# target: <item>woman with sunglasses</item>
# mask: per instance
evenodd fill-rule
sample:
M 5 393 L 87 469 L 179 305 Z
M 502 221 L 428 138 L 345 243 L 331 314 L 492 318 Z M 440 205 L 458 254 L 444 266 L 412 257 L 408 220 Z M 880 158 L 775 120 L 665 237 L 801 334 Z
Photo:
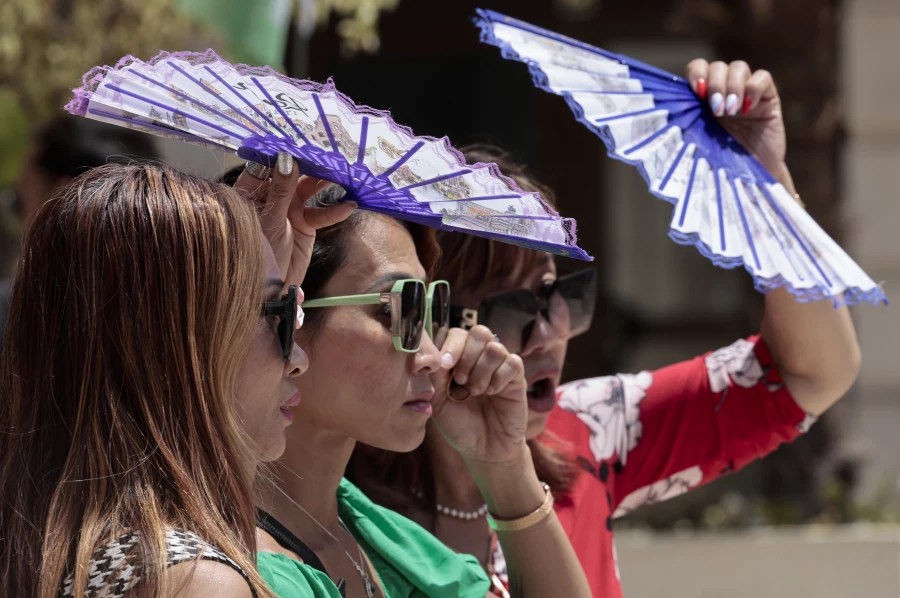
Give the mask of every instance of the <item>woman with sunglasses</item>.
M 288 207 L 294 199 L 301 207 L 313 185 L 309 180 L 298 186 L 298 170 L 286 154 L 272 184 L 259 191 L 269 207 L 260 219 L 253 205 L 228 187 L 157 165 L 103 165 L 80 176 L 46 201 L 28 229 L 14 287 L 0 371 L 0 539 L 0 595 L 50 598 L 60 596 L 180 596 L 228 598 L 272 596 L 254 566 L 255 537 L 254 478 L 258 464 L 280 457 L 298 394 L 294 381 L 308 367 L 305 353 L 279 341 L 296 327 L 298 282 L 308 262 L 315 228 L 347 217 L 351 207 L 340 206 L 326 211 L 294 210 L 288 223 Z
M 421 444 L 429 421 L 466 466 L 496 525 L 518 587 L 534 595 L 590 596 L 588 586 L 574 553 L 552 510 L 552 497 L 536 475 L 525 440 L 527 410 L 521 358 L 510 354 L 485 327 L 449 330 L 449 288 L 445 281 L 425 282 L 438 254 L 433 231 L 361 210 L 341 224 L 319 231 L 304 284 L 307 294 L 305 323 L 297 336 L 300 345 L 315 356 L 309 372 L 297 381 L 304 401 L 297 408 L 284 457 L 272 468 L 273 484 L 263 489 L 260 518 L 258 566 L 265 580 L 279 596 L 379 596 L 484 597 L 489 591 L 489 579 L 475 558 L 455 553 L 411 520 L 373 503 L 342 476 L 357 442 L 394 451 L 411 451 Z M 318 196 L 319 206 L 335 202 L 340 190 L 332 186 Z M 454 371 L 458 384 L 451 388 L 449 372 Z
M 667 499 L 742 467 L 796 437 L 848 390 L 859 370 L 860 353 L 847 308 L 835 309 L 830 302 L 798 303 L 783 288 L 766 294 L 761 334 L 695 359 L 653 371 L 580 380 L 559 386 L 569 338 L 588 329 L 594 300 L 593 273 L 582 272 L 558 279 L 553 260 L 535 252 L 450 233 L 439 236 L 445 260 L 437 272 L 454 287 L 453 309 L 461 325 L 485 324 L 497 333 L 507 348 L 523 357 L 528 384 L 528 437 L 537 469 L 557 495 L 556 510 L 586 572 L 595 596 L 621 596 L 612 537 L 612 519 L 647 503 Z M 457 550 L 477 556 L 490 572 L 504 578 L 503 557 L 483 516 L 482 500 L 465 468 L 440 434 L 430 433 L 420 451 L 402 456 L 360 447 L 347 474 L 375 501 L 409 515 Z M 785 164 L 785 137 L 779 97 L 771 76 L 763 70 L 752 72 L 745 62 L 709 63 L 699 58 L 687 65 L 687 75 L 698 96 L 706 98 L 723 125 L 793 193 L 792 180 Z M 523 187 L 552 197 L 548 190 L 495 150 L 476 149 L 468 153 L 468 160 L 496 162 Z

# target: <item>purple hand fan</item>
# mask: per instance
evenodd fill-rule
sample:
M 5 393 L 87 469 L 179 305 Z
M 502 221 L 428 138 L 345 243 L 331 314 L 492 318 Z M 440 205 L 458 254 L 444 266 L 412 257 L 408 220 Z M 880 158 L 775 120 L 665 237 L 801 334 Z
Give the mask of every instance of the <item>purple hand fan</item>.
M 524 192 L 492 163 L 467 165 L 461 153 L 454 149 L 446 138 L 416 137 L 411 130 L 395 123 L 387 112 L 359 106 L 337 91 L 331 81 L 324 84 L 287 78 L 268 67 L 232 66 L 210 49 L 202 54 L 162 52 L 147 63 L 127 55 L 114 67 L 96 67 L 84 76 L 83 85 L 66 107 L 69 112 L 147 132 L 237 154 L 243 158 L 272 166 L 279 151 L 287 151 L 297 159 L 301 172 L 339 184 L 346 189 L 345 199 L 356 201 L 362 208 L 433 227 L 467 233 L 583 260 L 593 259 L 576 245 L 575 221 L 563 218 L 536 193 Z
M 475 21 L 481 32 L 481 41 L 500 47 L 503 57 L 526 63 L 537 87 L 565 98 L 579 121 L 603 140 L 611 157 L 636 166 L 653 194 L 675 205 L 668 235 L 679 244 L 692 245 L 719 267 L 731 268 L 742 266 L 752 275 L 756 289 L 762 292 L 785 286 L 800 302 L 830 298 L 836 306 L 864 301 L 888 303 L 883 291 L 815 222 L 780 183 L 724 129 L 684 79 L 623 55 L 615 54 L 488 10 L 479 10 Z

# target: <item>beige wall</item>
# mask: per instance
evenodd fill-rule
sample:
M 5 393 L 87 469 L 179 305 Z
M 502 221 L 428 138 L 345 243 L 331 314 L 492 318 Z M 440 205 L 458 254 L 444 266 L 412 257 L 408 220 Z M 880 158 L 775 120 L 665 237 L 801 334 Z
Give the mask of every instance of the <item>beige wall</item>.
M 618 534 L 617 547 L 625 597 L 633 598 L 900 598 L 900 528 L 849 526 L 841 528 L 758 529 L 744 534 L 654 535 L 636 532 Z
M 844 163 L 846 180 L 844 210 L 848 225 L 850 251 L 876 281 L 883 281 L 893 304 L 886 308 L 859 307 L 855 310 L 864 357 L 864 365 L 859 385 L 860 409 L 858 416 L 859 440 L 866 466 L 863 494 L 870 494 L 881 485 L 900 489 L 900 0 L 851 0 L 846 2 L 843 38 L 844 113 L 849 134 Z

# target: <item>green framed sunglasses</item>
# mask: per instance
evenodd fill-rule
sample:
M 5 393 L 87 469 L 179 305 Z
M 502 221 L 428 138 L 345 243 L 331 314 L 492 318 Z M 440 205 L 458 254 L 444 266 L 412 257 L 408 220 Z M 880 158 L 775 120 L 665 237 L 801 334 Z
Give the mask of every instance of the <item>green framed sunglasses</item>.
M 423 281 L 415 279 L 402 279 L 394 282 L 391 292 L 330 297 L 303 301 L 303 309 L 356 305 L 367 305 L 384 304 L 390 311 L 393 346 L 399 352 L 414 353 L 420 350 L 423 331 L 427 333 L 437 347 L 442 346 L 450 327 L 450 287 L 447 281 L 434 281 L 427 285 Z

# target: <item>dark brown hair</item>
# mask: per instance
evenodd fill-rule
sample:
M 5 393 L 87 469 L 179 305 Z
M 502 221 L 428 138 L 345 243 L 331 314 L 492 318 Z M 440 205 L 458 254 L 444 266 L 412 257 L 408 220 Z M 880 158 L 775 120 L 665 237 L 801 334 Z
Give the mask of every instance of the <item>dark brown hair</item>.
M 272 596 L 255 570 L 255 518 L 252 469 L 259 457 L 241 427 L 235 399 L 236 371 L 245 357 L 261 313 L 263 267 L 259 223 L 253 207 L 228 187 L 161 166 L 112 164 L 92 169 L 61 189 L 42 206 L 27 233 L 15 279 L 0 371 L 0 532 L 0 595 L 51 598 L 59 595 L 63 578 L 74 575 L 74 596 L 86 593 L 88 562 L 97 549 L 126 532 L 137 533 L 143 581 L 128 595 L 147 597 L 170 593 L 163 536 L 170 527 L 194 532 L 226 553 L 246 571 L 259 596 Z
M 311 299 L 320 297 L 325 286 L 343 265 L 347 258 L 348 239 L 367 218 L 373 217 L 374 213 L 356 209 L 346 220 L 317 232 L 310 263 L 302 284 L 305 296 Z M 434 229 L 414 223 L 399 221 L 409 230 L 419 259 L 428 277 L 432 277 L 440 256 L 440 248 L 436 240 Z M 344 195 L 344 189 L 337 185 L 330 185 L 309 200 L 308 205 L 314 207 L 323 207 L 337 203 Z M 330 310 L 313 309 L 305 313 L 304 328 L 313 336 Z
M 435 513 L 434 479 L 426 443 L 410 453 L 394 453 L 358 444 L 346 474 L 375 501 L 406 515 L 414 505 L 427 512 Z M 512 280 L 538 267 L 546 256 L 540 252 L 476 236 L 438 230 L 437 237 L 442 257 L 435 271 L 435 278 L 449 281 L 452 295 L 454 289 L 477 287 L 487 280 Z M 555 494 L 562 495 L 568 491 L 578 472 L 578 467 L 565 442 L 545 431 L 539 438 L 528 442 L 539 478 L 550 485 Z M 539 192 L 550 205 L 555 203 L 552 190 L 534 179 L 523 165 L 514 161 L 508 154 L 497 148 L 485 145 L 474 145 L 463 149 L 468 162 L 492 162 L 498 165 L 503 174 L 510 177 L 524 190 Z

